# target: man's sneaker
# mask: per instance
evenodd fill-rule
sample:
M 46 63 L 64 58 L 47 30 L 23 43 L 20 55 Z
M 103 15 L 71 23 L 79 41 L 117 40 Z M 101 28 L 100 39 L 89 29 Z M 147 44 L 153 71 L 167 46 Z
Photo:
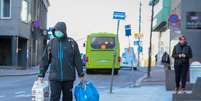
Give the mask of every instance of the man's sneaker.
M 179 94 L 179 88 L 175 88 L 175 94 Z
M 184 88 L 183 87 L 180 91 L 180 94 L 185 94 L 186 93 Z

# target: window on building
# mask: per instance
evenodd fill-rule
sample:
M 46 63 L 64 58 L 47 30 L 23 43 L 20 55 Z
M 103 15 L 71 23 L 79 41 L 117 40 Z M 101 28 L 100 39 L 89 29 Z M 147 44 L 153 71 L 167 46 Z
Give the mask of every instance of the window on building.
M 186 17 L 186 28 L 189 29 L 201 29 L 201 12 L 187 12 Z
M 163 8 L 163 4 L 164 0 L 161 0 L 155 5 L 154 10 L 155 11 L 154 16 L 156 16 Z
M 0 0 L 0 17 L 3 19 L 7 19 L 11 18 L 11 0 Z
M 2 0 L 0 0 L 0 18 L 1 18 L 2 6 L 2 2 L 1 4 Z
M 30 9 L 29 2 L 26 0 L 22 0 L 21 14 L 21 20 L 26 23 L 27 23 L 31 20 Z

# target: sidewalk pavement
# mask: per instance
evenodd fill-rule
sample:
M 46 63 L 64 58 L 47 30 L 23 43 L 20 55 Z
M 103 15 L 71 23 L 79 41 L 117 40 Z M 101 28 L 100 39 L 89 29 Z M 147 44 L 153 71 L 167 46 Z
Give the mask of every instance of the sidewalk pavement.
M 38 73 L 38 69 L 39 71 L 38 66 L 34 66 L 36 67 L 32 67 L 24 70 L 12 69 L 0 69 L 0 77 L 15 76 L 22 76 L 37 75 Z
M 145 75 L 140 85 L 142 86 L 151 85 L 165 85 L 165 72 L 163 67 L 155 67 L 158 68 L 152 71 L 151 72 L 151 77 L 147 78 L 147 74 L 146 77 Z
M 102 92 L 100 93 L 101 97 L 100 96 L 100 101 L 124 101 L 122 100 L 127 101 L 171 101 L 172 99 L 172 93 L 174 92 L 167 92 L 165 88 L 165 86 L 141 86 L 143 87 L 131 88 L 127 88 L 117 89 L 113 91 L 113 94 L 109 94 L 108 92 Z
M 100 101 L 123 101 L 121 100 L 130 101 L 171 101 L 172 99 L 172 93 L 174 92 L 170 92 L 166 91 L 165 84 L 165 75 L 164 71 L 162 67 L 155 67 L 158 69 L 154 69 L 151 73 L 151 77 L 149 78 L 148 79 L 146 75 L 139 79 L 136 83 L 132 88 L 125 88 L 115 89 L 113 92 L 113 94 L 109 94 L 108 92 L 102 92 L 100 93 L 101 97 Z

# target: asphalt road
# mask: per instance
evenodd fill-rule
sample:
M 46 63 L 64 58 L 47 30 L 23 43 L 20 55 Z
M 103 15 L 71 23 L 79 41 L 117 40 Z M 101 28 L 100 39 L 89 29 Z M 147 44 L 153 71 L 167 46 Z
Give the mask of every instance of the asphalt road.
M 36 76 L 19 76 L 15 77 L 0 77 L 0 101 L 31 101 L 31 89 L 34 82 L 36 78 Z M 121 70 L 118 76 L 117 74 L 114 78 L 114 89 L 122 88 L 127 87 L 134 84 L 136 80 L 137 80 L 144 75 L 144 73 L 139 71 Z M 100 74 L 94 74 L 88 75 L 86 76 L 87 80 L 88 80 L 92 81 L 99 91 L 100 92 L 106 91 L 110 92 L 109 91 L 111 76 L 107 74 L 102 74 L 98 73 Z M 79 81 L 78 79 L 75 83 L 75 86 Z

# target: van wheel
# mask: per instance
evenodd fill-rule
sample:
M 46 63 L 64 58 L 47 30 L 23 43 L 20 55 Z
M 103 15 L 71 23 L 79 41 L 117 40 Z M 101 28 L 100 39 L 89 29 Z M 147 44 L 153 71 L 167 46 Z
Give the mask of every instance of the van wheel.
M 86 69 L 86 73 L 88 74 L 92 74 L 92 70 Z
M 114 73 L 116 75 L 118 75 L 119 71 L 120 70 L 115 70 Z

